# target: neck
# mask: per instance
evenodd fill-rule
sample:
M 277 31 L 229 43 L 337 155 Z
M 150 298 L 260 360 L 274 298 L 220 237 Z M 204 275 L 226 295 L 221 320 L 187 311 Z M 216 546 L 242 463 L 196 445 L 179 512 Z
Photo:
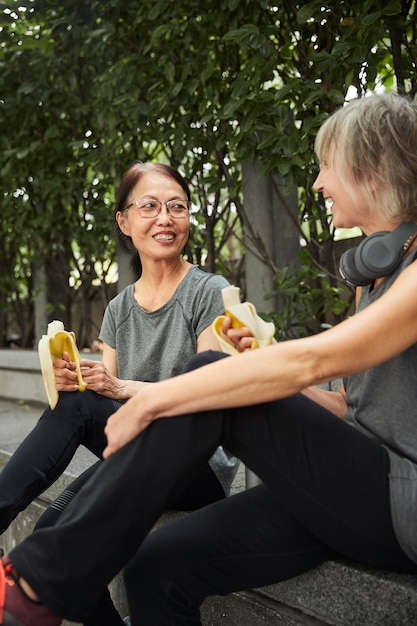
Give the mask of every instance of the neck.
M 155 286 L 165 282 L 175 281 L 177 277 L 183 277 L 191 266 L 192 265 L 181 257 L 172 261 L 144 261 L 142 269 L 142 274 L 139 280 L 142 284 L 146 284 L 155 288 Z
M 161 269 L 156 269 L 144 271 L 142 275 L 135 284 L 135 298 L 139 305 L 147 311 L 152 311 L 158 309 L 170 299 L 192 265 L 192 264 L 182 259 L 180 263 L 167 267 L 166 265 Z

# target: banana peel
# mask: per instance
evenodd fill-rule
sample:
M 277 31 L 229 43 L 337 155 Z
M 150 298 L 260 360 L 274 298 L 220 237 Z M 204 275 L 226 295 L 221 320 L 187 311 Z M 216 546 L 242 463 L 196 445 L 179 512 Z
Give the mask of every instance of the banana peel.
M 223 352 L 232 355 L 240 353 L 231 343 L 227 337 L 222 331 L 222 326 L 226 316 L 232 319 L 232 328 L 247 327 L 251 332 L 253 336 L 251 349 L 257 349 L 268 345 L 273 342 L 275 331 L 275 327 L 273 323 L 264 321 L 257 313 L 254 304 L 247 302 L 240 303 L 240 291 L 238 287 L 229 286 L 222 289 L 222 297 L 225 310 L 225 315 L 220 316 L 215 319 L 212 325 L 213 331 L 217 338 Z
M 78 378 L 79 391 L 84 391 L 87 386 L 82 377 L 80 365 L 80 355 L 76 343 L 75 333 L 66 331 L 63 322 L 55 320 L 48 324 L 47 334 L 42 336 L 38 345 L 38 351 L 43 381 L 50 409 L 54 409 L 58 401 L 58 392 L 53 365 L 53 358 L 63 358 L 63 353 L 67 352 L 71 361 L 75 363 L 76 371 Z

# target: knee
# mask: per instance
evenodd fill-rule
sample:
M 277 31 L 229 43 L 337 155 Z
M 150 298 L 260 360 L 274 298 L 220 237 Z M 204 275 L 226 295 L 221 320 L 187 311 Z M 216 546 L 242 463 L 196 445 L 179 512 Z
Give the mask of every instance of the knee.
M 87 390 L 84 392 L 77 391 L 73 392 L 59 392 L 59 399 L 56 407 L 52 410 L 48 407 L 43 413 L 40 418 L 40 423 L 57 424 L 71 424 L 81 426 L 85 426 L 89 421 L 91 417 L 91 411 L 86 393 L 92 393 Z
M 55 416 L 58 412 L 79 411 L 83 410 L 85 412 L 86 407 L 90 405 L 96 395 L 95 392 L 88 390 L 82 391 L 71 391 L 73 392 L 60 391 L 58 403 L 56 407 L 52 412 Z M 45 413 L 51 412 L 51 409 L 46 409 Z
M 61 410 L 65 410 L 69 408 L 72 409 L 78 406 L 82 400 L 82 393 L 78 391 L 69 392 L 63 391 L 59 391 L 59 397 L 58 402 L 56 408 L 54 409 L 54 413 L 58 412 Z
M 76 405 L 76 400 L 75 396 L 78 395 L 78 392 L 66 392 L 60 391 L 59 393 L 58 402 L 54 410 L 49 407 L 46 408 L 40 417 L 40 421 L 48 420 L 52 419 L 53 420 L 65 415 L 66 413 L 71 412 L 72 413 Z
M 207 351 L 201 352 L 194 355 L 188 360 L 183 369 L 183 373 L 190 371 L 224 358 L 229 356 L 223 353 L 211 350 Z

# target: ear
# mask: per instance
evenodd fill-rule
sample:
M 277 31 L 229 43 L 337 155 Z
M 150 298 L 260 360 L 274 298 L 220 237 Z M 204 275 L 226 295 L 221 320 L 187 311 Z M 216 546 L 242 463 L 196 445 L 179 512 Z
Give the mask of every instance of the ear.
M 118 211 L 115 217 L 118 225 L 122 233 L 127 236 L 130 237 L 130 229 L 129 222 L 127 218 L 127 212 L 125 211 Z

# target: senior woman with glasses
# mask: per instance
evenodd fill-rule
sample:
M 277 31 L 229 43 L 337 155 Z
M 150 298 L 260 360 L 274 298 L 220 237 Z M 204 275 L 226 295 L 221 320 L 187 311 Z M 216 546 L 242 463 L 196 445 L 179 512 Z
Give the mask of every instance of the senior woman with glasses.
M 0 527 L 3 532 L 19 512 L 56 480 L 64 471 L 81 443 L 101 459 L 106 443 L 104 428 L 108 418 L 143 386 L 178 375 L 190 357 L 197 352 L 220 349 L 210 324 L 224 310 L 220 290 L 229 284 L 223 277 L 208 273 L 185 260 L 182 255 L 189 235 L 190 190 L 184 178 L 172 167 L 159 163 L 135 163 L 125 173 L 117 192 L 115 217 L 116 229 L 124 247 L 134 251 L 134 262 L 140 273 L 138 280 L 126 288 L 110 302 L 105 312 L 99 337 L 103 344 L 102 362 L 84 359 L 80 363 L 87 391 L 79 393 L 76 372 L 67 355 L 53 362 L 60 398 L 55 409 L 46 409 L 35 427 L 18 448 L 0 475 Z M 237 460 L 219 447 L 206 465 L 187 488 L 170 503 L 170 510 L 192 510 L 227 496 L 238 466 Z M 53 525 L 64 508 L 95 470 L 100 461 L 78 478 L 47 511 L 38 523 L 37 528 Z M 106 626 L 115 626 L 123 623 L 104 589 L 102 600 L 84 624 Z

